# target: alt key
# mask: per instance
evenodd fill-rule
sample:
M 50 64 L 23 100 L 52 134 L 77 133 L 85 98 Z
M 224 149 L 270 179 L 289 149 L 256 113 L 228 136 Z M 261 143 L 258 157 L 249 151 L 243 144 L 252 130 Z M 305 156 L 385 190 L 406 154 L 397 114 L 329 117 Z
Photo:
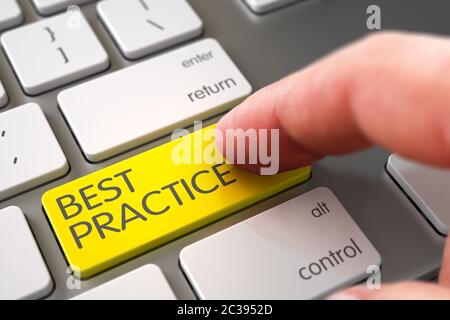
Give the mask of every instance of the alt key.
M 355 284 L 367 278 L 377 276 L 381 260 L 380 255 L 332 192 L 326 188 L 319 188 L 300 196 L 183 249 L 180 255 L 181 267 L 200 299 L 314 299 L 321 298 L 343 287 Z

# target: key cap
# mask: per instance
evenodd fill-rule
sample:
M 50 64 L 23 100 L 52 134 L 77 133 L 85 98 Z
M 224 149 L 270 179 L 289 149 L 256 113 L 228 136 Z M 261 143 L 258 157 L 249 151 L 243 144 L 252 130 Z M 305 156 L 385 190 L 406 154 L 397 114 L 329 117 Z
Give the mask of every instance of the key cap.
M 1 81 L 0 82 L 0 108 L 5 107 L 7 105 L 8 101 L 8 97 L 6 93 L 5 89 Z
M 169 133 L 174 129 L 191 125 L 194 120 L 202 120 L 228 110 L 251 93 L 251 86 L 216 41 L 211 39 L 206 39 L 116 72 L 61 92 L 58 97 L 59 106 L 71 128 L 86 158 L 93 162 L 98 162 L 145 143 Z
M 88 2 L 93 0 L 32 0 L 33 3 L 39 13 L 43 15 L 48 15 L 61 11 L 66 10 L 66 8 L 72 5 L 81 5 Z
M 39 299 L 49 294 L 53 287 L 52 280 L 40 251 L 24 215 L 18 207 L 8 207 L 0 211 L 0 299 L 5 300 L 28 299 Z
M 368 267 L 375 268 L 381 265 L 381 257 L 331 191 L 326 188 L 319 188 L 293 199 L 245 221 L 184 248 L 180 254 L 180 265 L 199 298 L 205 299 L 313 299 L 322 297 L 340 288 L 354 284 L 368 277 Z
M 274 176 L 259 176 L 239 169 L 229 164 L 223 164 L 223 159 L 214 146 L 214 125 L 196 132 L 56 188 L 45 193 L 42 201 L 44 209 L 69 264 L 76 270 L 80 270 L 80 278 L 87 278 L 113 266 L 166 243 L 196 229 L 284 190 L 307 180 L 310 175 L 310 168 L 304 168 Z M 217 154 L 217 158 L 203 157 L 203 155 Z
M 265 13 L 279 8 L 292 3 L 300 1 L 301 0 L 244 0 L 251 10 L 255 12 L 256 13 Z
M 0 3 L 0 31 L 13 27 L 20 24 L 23 20 L 22 12 L 16 0 L 2 0 Z
M 198 36 L 202 33 L 203 27 L 200 19 L 185 0 L 108 0 L 98 3 L 98 13 L 104 23 L 125 57 L 132 59 L 137 59 L 144 56 Z
M 403 190 L 422 212 L 431 223 L 441 234 L 448 235 L 450 223 L 450 200 L 447 194 L 447 190 L 450 185 L 450 170 L 428 166 L 403 158 L 396 154 L 394 154 L 389 157 L 386 168 L 391 177 L 398 183 Z
M 4 34 L 1 39 L 4 49 L 22 85 L 25 92 L 31 95 L 36 95 L 61 86 L 99 72 L 109 67 L 108 56 L 83 15 L 79 14 L 80 19 L 77 25 L 70 23 L 65 13 L 60 15 L 43 20 L 15 29 Z
M 71 300 L 176 300 L 175 296 L 160 268 L 155 265 L 146 265 L 137 269 L 84 293 L 79 295 Z
M 0 114 L 0 201 L 27 190 L 62 176 L 68 171 L 69 166 L 62 150 L 40 107 L 37 104 L 31 103 L 20 107 L 14 108 Z

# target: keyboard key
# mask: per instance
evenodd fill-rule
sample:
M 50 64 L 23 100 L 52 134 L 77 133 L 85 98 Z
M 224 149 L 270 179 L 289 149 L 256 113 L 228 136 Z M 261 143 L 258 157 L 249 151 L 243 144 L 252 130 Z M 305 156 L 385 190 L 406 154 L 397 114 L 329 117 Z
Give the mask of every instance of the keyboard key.
M 428 166 L 403 158 L 396 154 L 394 154 L 389 157 L 386 168 L 391 177 L 398 183 L 403 190 L 422 212 L 431 223 L 441 234 L 448 235 L 448 231 L 450 226 L 450 199 L 447 195 L 447 191 L 450 184 L 450 170 Z
M 22 85 L 25 92 L 31 95 L 36 95 L 102 71 L 109 66 L 108 56 L 84 17 L 80 12 L 80 21 L 76 28 L 69 23 L 65 13 L 60 15 L 33 23 L 13 30 L 3 34 L 1 41 L 8 57 Z
M 221 232 L 213 235 L 183 249 L 180 255 L 180 265 L 199 298 L 206 299 L 310 299 L 320 298 L 340 288 L 358 283 L 368 277 L 368 267 L 376 267 L 381 265 L 381 257 L 331 191 L 325 188 L 319 188 L 293 199 Z
M 300 1 L 301 0 L 244 0 L 246 3 L 250 8 L 250 9 L 256 13 L 265 13 L 279 8 L 292 3 Z
M 99 15 L 121 50 L 125 57 L 132 59 L 136 59 L 200 35 L 203 29 L 201 20 L 185 0 L 135 0 L 131 1 L 127 0 L 108 0 L 98 3 L 98 11 Z
M 8 102 L 8 97 L 6 93 L 5 89 L 1 81 L 0 82 L 0 108 L 5 107 Z
M 93 0 L 32 0 L 33 3 L 36 8 L 40 14 L 44 15 L 48 15 L 61 11 L 66 10 L 67 7 L 71 5 L 80 5 L 88 2 Z
M 23 20 L 22 12 L 16 0 L 2 0 L 0 3 L 0 31 L 19 25 Z
M 0 211 L 0 300 L 33 299 L 38 299 L 46 296 L 52 291 L 53 285 L 51 277 L 25 217 L 20 209 L 16 207 L 8 207 Z
M 40 107 L 37 104 L 31 103 L 26 105 L 9 110 L 0 114 L 0 201 L 17 194 L 62 176 L 68 171 L 69 166 L 62 150 Z
M 251 86 L 217 42 L 211 39 L 206 39 L 116 72 L 63 91 L 58 96 L 59 105 L 87 159 L 94 162 L 98 162 L 138 146 L 169 133 L 174 129 L 192 125 L 194 120 L 203 120 L 228 110 L 251 93 Z
M 176 300 L 175 296 L 160 268 L 155 265 L 146 265 L 91 290 L 79 295 L 71 300 Z
M 42 204 L 68 262 L 76 270 L 80 270 L 81 278 L 87 278 L 147 251 L 153 249 L 194 230 L 309 179 L 310 168 L 304 168 L 274 176 L 260 176 L 246 172 L 228 164 L 223 164 L 223 158 L 202 160 L 200 154 L 214 154 L 214 125 L 161 146 L 44 193 Z M 183 158 L 175 158 L 179 153 L 183 153 Z

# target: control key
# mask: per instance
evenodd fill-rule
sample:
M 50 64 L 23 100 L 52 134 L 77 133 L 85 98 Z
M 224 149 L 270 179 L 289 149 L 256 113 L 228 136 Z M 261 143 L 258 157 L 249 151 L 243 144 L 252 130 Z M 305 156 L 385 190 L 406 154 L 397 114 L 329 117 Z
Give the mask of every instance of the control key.
M 182 250 L 180 257 L 181 267 L 199 297 L 203 299 L 311 299 L 320 298 L 343 287 L 356 284 L 378 271 L 381 264 L 380 255 L 330 190 L 325 188 L 319 188 L 293 199 L 234 226 L 191 245 Z

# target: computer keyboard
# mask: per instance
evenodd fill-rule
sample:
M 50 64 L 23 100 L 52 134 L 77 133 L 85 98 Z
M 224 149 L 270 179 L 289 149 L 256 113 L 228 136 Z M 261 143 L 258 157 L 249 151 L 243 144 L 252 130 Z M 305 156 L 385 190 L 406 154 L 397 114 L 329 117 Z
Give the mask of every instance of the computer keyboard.
M 0 5 L 0 187 L 0 298 L 9 299 L 216 299 L 318 299 L 345 286 L 365 281 L 373 267 L 382 267 L 382 282 L 409 279 L 432 279 L 437 276 L 449 221 L 444 197 L 436 197 L 438 190 L 445 190 L 446 172 L 404 162 L 379 148 L 341 158 L 328 158 L 311 168 L 304 168 L 277 177 L 257 177 L 230 166 L 222 167 L 204 163 L 175 166 L 169 156 L 173 143 L 167 135 L 174 129 L 191 126 L 195 120 L 204 120 L 205 129 L 252 92 L 307 64 L 338 47 L 367 33 L 363 15 L 370 1 L 264 0 L 151 0 L 1 0 Z M 395 11 L 401 4 L 387 1 L 384 7 L 390 13 L 384 20 L 386 26 L 411 29 L 410 17 L 429 11 L 434 18 L 422 22 L 415 29 L 449 34 L 450 26 L 443 26 L 450 4 L 445 0 L 432 9 L 420 0 L 400 0 L 411 14 Z

